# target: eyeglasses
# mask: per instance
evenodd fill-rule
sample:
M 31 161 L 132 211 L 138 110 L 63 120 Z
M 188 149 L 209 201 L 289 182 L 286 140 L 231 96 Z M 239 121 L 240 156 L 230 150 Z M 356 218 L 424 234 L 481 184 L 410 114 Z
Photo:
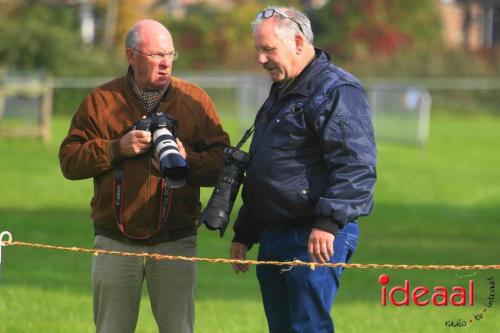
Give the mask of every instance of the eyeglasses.
M 301 33 L 304 34 L 304 32 L 301 25 L 296 18 L 288 15 L 279 10 L 271 8 L 272 9 L 267 9 L 262 11 L 257 14 L 256 19 L 266 19 L 278 14 L 285 18 L 289 19 L 295 23 L 298 27 Z
M 137 52 L 147 56 L 155 60 L 160 60 L 164 58 L 165 58 L 170 61 L 172 60 L 176 60 L 177 59 L 179 54 L 178 53 L 177 51 L 173 51 L 164 53 L 163 52 L 149 53 L 141 51 L 135 48 L 130 48 Z

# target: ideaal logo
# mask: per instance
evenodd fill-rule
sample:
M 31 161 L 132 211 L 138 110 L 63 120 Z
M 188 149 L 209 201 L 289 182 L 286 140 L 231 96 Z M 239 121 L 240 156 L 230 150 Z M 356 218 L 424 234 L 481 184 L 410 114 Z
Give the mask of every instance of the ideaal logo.
M 408 306 L 412 304 L 419 306 L 454 306 L 458 307 L 469 306 L 474 306 L 474 301 L 475 281 L 471 279 L 467 282 L 465 286 L 455 286 L 448 288 L 441 286 L 430 287 L 424 286 L 420 286 L 412 287 L 409 280 L 405 280 L 403 284 L 390 287 L 388 285 L 391 279 L 387 274 L 381 274 L 378 279 L 380 285 L 382 286 L 381 291 L 381 302 L 383 306 L 387 306 L 388 302 L 395 306 Z M 475 313 L 472 317 L 467 320 L 458 319 L 453 321 L 447 320 L 444 326 L 451 327 L 465 327 L 469 323 L 481 320 L 488 308 L 492 308 L 495 298 L 495 283 L 493 275 L 485 280 L 488 284 L 489 294 L 481 313 Z
M 379 276 L 379 282 L 382 286 L 382 305 L 387 305 L 387 300 L 395 306 L 406 306 L 412 303 L 418 306 L 425 306 L 431 303 L 436 306 L 445 306 L 449 305 L 458 306 L 474 306 L 474 280 L 469 280 L 467 287 L 459 286 L 455 286 L 450 289 L 442 286 L 436 286 L 431 289 L 424 286 L 418 286 L 414 288 L 411 288 L 409 279 L 404 281 L 404 286 L 397 286 L 393 287 L 388 291 L 386 286 L 390 281 L 390 277 L 385 274 Z M 397 300 L 395 294 L 397 293 L 403 296 L 401 300 Z

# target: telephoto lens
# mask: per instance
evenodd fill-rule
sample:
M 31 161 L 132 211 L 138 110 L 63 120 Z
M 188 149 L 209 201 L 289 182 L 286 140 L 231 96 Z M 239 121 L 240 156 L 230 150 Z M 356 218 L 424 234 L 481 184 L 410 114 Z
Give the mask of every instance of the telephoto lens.
M 160 164 L 161 173 L 168 179 L 167 185 L 172 188 L 176 188 L 181 187 L 185 184 L 188 171 L 187 162 L 179 152 L 179 148 L 171 132 L 165 127 L 157 128 L 153 133 L 153 142 Z
M 209 230 L 219 230 L 221 239 L 223 236 L 226 228 L 229 222 L 230 215 L 241 184 L 244 178 L 244 174 L 250 160 L 250 154 L 233 147 L 227 147 L 224 152 L 224 167 L 208 203 L 199 220 L 198 226 L 205 223 Z
M 138 130 L 149 131 L 153 136 L 153 145 L 157 154 L 160 164 L 160 170 L 162 174 L 167 180 L 167 186 L 171 188 L 176 188 L 181 187 L 186 183 L 186 179 L 188 172 L 188 168 L 186 160 L 181 155 L 173 133 L 177 123 L 175 119 L 167 114 L 159 112 L 150 112 L 147 117 L 143 118 L 128 130 Z

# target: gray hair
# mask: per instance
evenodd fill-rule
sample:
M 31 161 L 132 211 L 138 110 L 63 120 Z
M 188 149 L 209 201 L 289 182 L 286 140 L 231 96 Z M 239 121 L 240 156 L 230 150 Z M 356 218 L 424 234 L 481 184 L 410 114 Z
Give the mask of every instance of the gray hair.
M 309 18 L 302 12 L 292 7 L 276 7 L 270 6 L 265 9 L 274 9 L 287 15 L 291 18 L 287 18 L 277 13 L 273 14 L 277 23 L 274 28 L 274 31 L 277 37 L 285 41 L 289 42 L 293 41 L 295 35 L 299 34 L 303 35 L 309 44 L 313 45 L 314 34 L 313 34 Z M 267 19 L 257 17 L 251 24 L 253 30 L 263 21 Z
M 125 48 L 130 48 L 137 49 L 139 46 L 140 42 L 139 38 L 140 40 L 139 32 L 137 28 L 134 27 L 127 33 L 125 43 Z

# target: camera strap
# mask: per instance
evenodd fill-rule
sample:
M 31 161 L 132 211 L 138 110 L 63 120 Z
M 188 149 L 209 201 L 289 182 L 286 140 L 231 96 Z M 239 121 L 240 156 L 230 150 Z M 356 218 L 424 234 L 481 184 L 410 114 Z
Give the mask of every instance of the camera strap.
M 262 117 L 264 113 L 264 109 L 265 105 L 269 103 L 269 97 L 264 104 L 258 112 L 256 117 L 251 127 L 245 131 L 245 132 L 242 138 L 235 147 L 236 149 L 240 149 L 243 145 L 255 131 L 255 127 L 256 125 Z M 279 100 L 280 96 L 284 95 L 284 94 L 292 84 L 295 80 L 295 79 L 290 80 L 287 84 L 274 94 L 272 98 L 274 103 Z M 277 111 L 273 112 L 271 117 L 268 114 L 268 118 L 273 118 L 279 110 L 279 108 Z
M 255 125 L 257 120 L 256 120 L 249 129 L 246 130 L 243 136 L 236 146 L 235 148 L 239 150 L 242 146 L 248 139 L 253 133 L 255 129 Z
M 157 227 L 153 233 L 143 237 L 138 237 L 127 234 L 123 220 L 123 203 L 124 199 L 123 195 L 124 181 L 124 172 L 122 162 L 115 167 L 115 178 L 113 182 L 113 203 L 115 220 L 121 232 L 128 238 L 144 240 L 151 237 L 161 230 L 162 226 L 166 225 L 171 206 L 172 192 L 170 187 L 166 186 L 164 177 L 162 177 L 161 184 L 161 197 L 158 220 Z
M 258 112 L 256 117 L 251 127 L 246 130 L 243 136 L 235 147 L 235 148 L 239 150 L 247 140 L 251 137 L 255 130 L 255 126 L 257 125 L 260 119 L 262 119 L 263 111 L 262 106 L 261 108 Z

